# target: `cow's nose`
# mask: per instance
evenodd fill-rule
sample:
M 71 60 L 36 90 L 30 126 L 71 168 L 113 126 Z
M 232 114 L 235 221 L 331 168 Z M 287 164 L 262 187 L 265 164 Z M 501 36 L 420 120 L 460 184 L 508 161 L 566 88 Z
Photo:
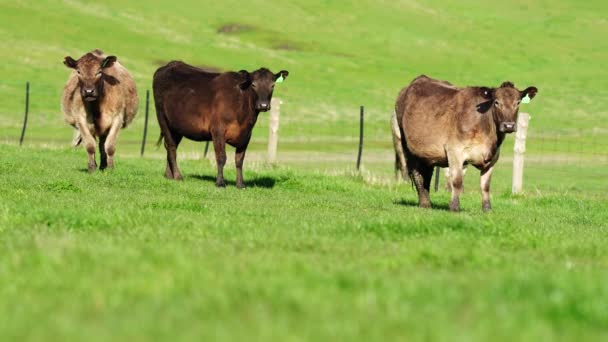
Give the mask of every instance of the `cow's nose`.
M 260 107 L 265 109 L 266 108 L 268 107 L 268 103 L 262 103 L 261 102 Z
M 93 94 L 94 90 L 92 89 L 85 89 L 85 93 L 88 94 Z

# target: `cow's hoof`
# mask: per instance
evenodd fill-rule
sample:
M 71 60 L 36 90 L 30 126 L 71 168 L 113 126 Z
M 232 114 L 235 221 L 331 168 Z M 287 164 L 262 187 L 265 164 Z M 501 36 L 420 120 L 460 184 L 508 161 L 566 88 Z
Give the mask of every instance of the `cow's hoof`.
M 216 187 L 221 188 L 225 188 L 226 186 L 226 184 L 224 180 L 217 180 L 216 183 Z
M 419 206 L 419 208 L 426 209 L 431 209 L 431 204 L 429 203 L 420 203 Z
M 491 212 L 492 210 L 490 203 L 484 203 L 482 206 L 483 211 L 486 212 Z
M 237 183 L 236 186 L 238 189 L 244 189 L 245 187 L 246 186 L 242 183 Z
M 97 167 L 97 165 L 93 164 L 89 164 L 88 167 L 88 173 L 94 173 L 96 171 Z

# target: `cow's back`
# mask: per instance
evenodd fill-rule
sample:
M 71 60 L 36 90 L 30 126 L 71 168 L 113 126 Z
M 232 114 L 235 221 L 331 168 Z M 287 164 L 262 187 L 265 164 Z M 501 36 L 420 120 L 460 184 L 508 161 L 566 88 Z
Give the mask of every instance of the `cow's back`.
M 426 159 L 435 164 L 443 164 L 447 163 L 445 148 L 449 141 L 455 139 L 458 134 L 458 121 L 463 112 L 466 105 L 466 89 L 457 88 L 448 82 L 433 79 L 426 76 L 419 76 L 409 86 L 402 90 L 397 100 L 396 108 L 400 125 L 403 130 L 409 151 L 416 156 Z
M 206 140 L 210 138 L 211 127 L 218 121 L 217 112 L 214 108 L 217 102 L 226 95 L 218 87 L 222 80 L 229 78 L 231 73 L 211 73 L 179 61 L 173 61 L 155 71 L 153 82 L 153 88 L 156 107 L 158 116 L 163 116 L 158 120 L 163 120 L 171 130 L 175 133 L 193 140 Z M 225 103 L 230 103 L 235 101 L 219 101 Z

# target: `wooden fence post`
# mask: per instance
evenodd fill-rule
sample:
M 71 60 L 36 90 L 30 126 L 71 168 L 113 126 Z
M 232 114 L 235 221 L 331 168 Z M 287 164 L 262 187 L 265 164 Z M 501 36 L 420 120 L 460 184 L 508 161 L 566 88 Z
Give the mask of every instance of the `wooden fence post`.
M 275 163 L 276 161 L 278 140 L 279 121 L 280 111 L 280 106 L 283 102 L 278 98 L 273 98 L 271 101 L 271 106 L 269 124 L 268 150 L 268 163 Z
M 522 192 L 523 184 L 524 156 L 526 148 L 526 139 L 530 116 L 528 113 L 520 113 L 518 118 L 517 127 L 517 131 L 515 137 L 513 167 L 512 191 L 513 195 Z

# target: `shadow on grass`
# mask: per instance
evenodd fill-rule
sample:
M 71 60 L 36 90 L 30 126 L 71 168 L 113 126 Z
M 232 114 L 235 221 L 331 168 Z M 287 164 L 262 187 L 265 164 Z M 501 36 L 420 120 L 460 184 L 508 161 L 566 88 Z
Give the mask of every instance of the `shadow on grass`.
M 257 177 L 250 180 L 245 180 L 244 183 L 246 188 L 249 187 L 269 188 L 273 188 L 277 182 L 274 178 L 266 177 Z M 202 175 L 190 175 L 187 177 L 205 181 L 211 182 L 215 184 L 216 180 L 216 176 Z M 226 185 L 229 186 L 236 186 L 236 181 L 232 180 L 225 179 Z
M 411 207 L 418 207 L 418 201 L 414 200 L 405 199 L 401 199 L 393 202 L 395 205 L 399 205 Z M 431 202 L 432 211 L 433 210 L 438 210 L 449 211 L 449 204 L 439 204 Z

